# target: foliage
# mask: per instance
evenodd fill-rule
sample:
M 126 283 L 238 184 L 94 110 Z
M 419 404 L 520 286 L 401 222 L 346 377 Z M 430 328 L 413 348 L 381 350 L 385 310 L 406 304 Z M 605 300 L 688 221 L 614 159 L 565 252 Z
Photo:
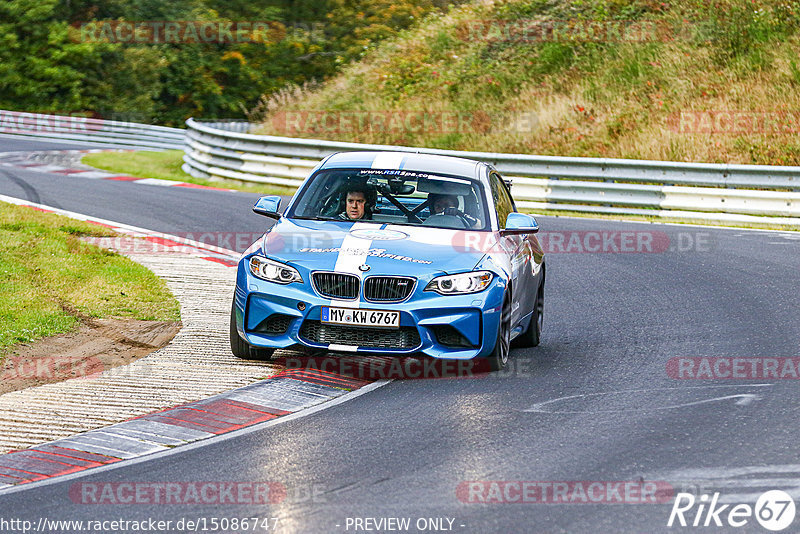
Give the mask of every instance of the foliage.
M 447 6 L 435 0 L 270 0 L 259 2 L 240 0 L 110 0 L 100 3 L 90 0 L 14 0 L 0 3 L 0 108 L 23 111 L 88 112 L 100 117 L 179 125 L 188 117 L 227 118 L 243 117 L 262 95 L 274 93 L 286 85 L 321 80 L 335 73 L 341 66 L 362 55 L 375 42 L 391 36 L 433 11 Z M 265 23 L 270 30 L 261 34 L 252 33 L 235 42 L 112 42 L 99 38 L 103 22 L 184 21 Z

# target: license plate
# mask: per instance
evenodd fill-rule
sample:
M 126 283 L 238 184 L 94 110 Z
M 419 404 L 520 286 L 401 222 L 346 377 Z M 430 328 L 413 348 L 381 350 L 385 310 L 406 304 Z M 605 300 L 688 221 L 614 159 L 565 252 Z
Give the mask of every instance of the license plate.
M 392 328 L 399 328 L 400 324 L 400 313 L 396 311 L 385 311 L 345 308 L 323 307 L 321 311 L 321 322 L 327 323 Z

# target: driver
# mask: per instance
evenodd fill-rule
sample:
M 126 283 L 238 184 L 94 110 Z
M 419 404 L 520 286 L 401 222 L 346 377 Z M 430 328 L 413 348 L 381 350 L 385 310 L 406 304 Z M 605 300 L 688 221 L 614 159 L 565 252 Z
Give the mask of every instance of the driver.
M 427 196 L 431 211 L 431 215 L 447 215 L 459 217 L 471 228 L 475 227 L 479 224 L 479 220 L 458 210 L 458 198 L 456 195 L 436 193 L 432 193 Z
M 366 184 L 351 184 L 344 187 L 342 192 L 344 196 L 344 211 L 337 216 L 341 219 L 354 221 L 357 220 L 371 220 L 377 196 L 376 191 L 370 186 Z
M 440 194 L 436 194 L 432 193 L 429 197 L 429 201 L 431 206 L 431 214 L 443 214 L 447 208 L 458 208 L 458 201 L 456 195 Z

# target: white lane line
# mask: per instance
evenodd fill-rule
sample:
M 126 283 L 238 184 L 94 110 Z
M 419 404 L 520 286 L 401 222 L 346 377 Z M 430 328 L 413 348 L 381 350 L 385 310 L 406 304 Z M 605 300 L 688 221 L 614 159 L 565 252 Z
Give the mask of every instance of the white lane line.
M 62 166 L 51 164 L 38 164 L 28 167 L 22 167 L 25 169 L 48 173 L 68 170 L 67 168 Z
M 102 171 L 101 171 L 77 171 L 71 175 L 77 176 L 81 178 L 94 179 L 102 179 L 119 175 Z
M 728 400 L 738 399 L 734 404 L 738 406 L 746 406 L 751 404 L 757 400 L 763 400 L 762 396 L 750 394 L 738 394 L 711 398 L 702 400 L 671 405 L 648 407 L 640 407 L 627 409 L 571 410 L 564 410 L 556 409 L 552 411 L 545 409 L 545 406 L 567 399 L 557 399 L 533 405 L 530 409 L 522 410 L 523 412 L 544 413 L 560 414 L 571 413 L 611 413 L 669 410 Z
M 614 413 L 634 411 L 647 411 L 673 409 L 726 400 L 739 399 L 734 404 L 741 406 L 746 406 L 757 400 L 762 400 L 763 396 L 755 394 L 745 393 L 716 397 L 674 405 L 647 407 L 640 407 L 628 409 L 566 410 L 557 409 L 551 410 L 544 407 L 557 403 L 577 399 L 585 399 L 591 397 L 610 396 L 631 393 L 650 393 L 662 391 L 679 391 L 722 388 L 737 388 L 746 389 L 756 387 L 770 387 L 774 384 L 739 384 L 733 385 L 699 386 L 680 388 L 659 388 L 613 391 L 565 396 L 534 404 L 528 409 L 520 410 L 521 412 L 559 414 L 574 413 Z
M 15 493 L 89 476 L 149 461 L 183 453 L 202 447 L 257 432 L 269 427 L 285 423 L 308 416 L 344 403 L 391 383 L 394 380 L 379 380 L 329 401 L 291 414 L 279 417 L 248 427 L 194 442 L 189 444 L 164 451 L 155 452 L 127 460 L 89 469 L 74 473 L 5 488 L 0 487 L 0 495 Z
M 165 186 L 169 187 L 178 185 L 184 182 L 177 182 L 172 180 L 168 180 L 152 178 L 146 178 L 132 181 L 134 183 L 139 184 L 161 186 Z
M 690 468 L 650 473 L 643 477 L 649 480 L 665 480 L 677 491 L 693 493 L 694 495 L 720 493 L 719 504 L 755 502 L 766 490 L 778 489 L 788 493 L 795 499 L 800 498 L 800 479 L 797 475 L 800 471 L 800 464 L 786 464 L 782 465 L 750 466 L 734 468 L 722 467 Z

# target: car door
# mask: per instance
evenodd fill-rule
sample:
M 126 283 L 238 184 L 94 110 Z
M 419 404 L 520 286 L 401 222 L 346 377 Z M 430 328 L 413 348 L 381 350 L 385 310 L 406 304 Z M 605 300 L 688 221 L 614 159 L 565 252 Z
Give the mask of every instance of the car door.
M 531 260 L 531 248 L 526 235 L 511 235 L 500 238 L 501 247 L 509 257 L 511 266 L 512 298 L 512 325 L 516 325 L 520 319 L 532 310 L 532 304 L 523 297 L 530 292 L 531 280 L 527 273 L 530 269 L 526 268 Z M 490 184 L 494 203 L 497 214 L 500 229 L 504 228 L 508 214 L 517 211 L 511 195 L 504 181 L 497 171 L 491 170 L 490 175 Z

